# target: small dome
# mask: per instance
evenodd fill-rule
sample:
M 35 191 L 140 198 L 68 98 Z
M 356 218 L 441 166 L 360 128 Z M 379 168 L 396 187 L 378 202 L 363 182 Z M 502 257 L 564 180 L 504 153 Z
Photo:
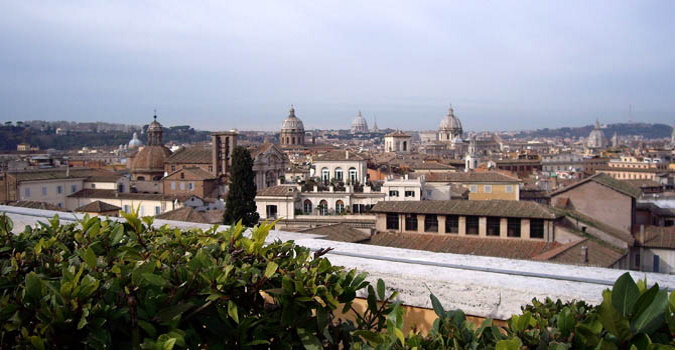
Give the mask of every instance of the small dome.
M 157 131 L 162 131 L 162 125 L 158 122 L 156 121 L 157 117 L 156 115 L 153 117 L 154 119 L 149 125 L 147 129 L 148 132 Z
M 138 134 L 135 132 L 134 131 L 132 140 L 129 141 L 128 145 L 128 149 L 135 149 L 143 146 L 144 145 L 142 141 L 139 139 L 138 138 Z
M 601 148 L 606 147 L 607 143 L 607 139 L 604 133 L 601 128 L 599 121 L 596 119 L 594 128 L 589 135 L 586 141 L 586 146 L 589 148 Z
M 451 106 L 448 113 L 442 120 L 440 124 L 439 130 L 444 131 L 453 132 L 461 134 L 462 132 L 462 125 L 460 120 L 454 115 L 454 111 Z
M 368 128 L 367 121 L 363 117 L 360 111 L 359 110 L 358 114 L 353 121 L 351 125 L 351 133 L 366 133 L 368 132 Z
M 289 116 L 283 121 L 281 130 L 282 132 L 287 131 L 297 131 L 304 132 L 304 127 L 303 123 L 300 119 L 295 116 L 295 111 L 292 105 L 291 108 L 289 112 Z

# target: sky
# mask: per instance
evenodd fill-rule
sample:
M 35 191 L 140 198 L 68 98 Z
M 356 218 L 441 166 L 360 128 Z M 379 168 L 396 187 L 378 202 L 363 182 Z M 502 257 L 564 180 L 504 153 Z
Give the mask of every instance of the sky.
M 635 121 L 675 123 L 675 1 L 569 1 L 394 1 L 205 1 L 95 1 L 8 0 L 0 2 L 0 121 L 45 120 L 101 121 L 135 124 L 148 123 L 157 108 L 158 120 L 166 126 L 188 124 L 202 130 L 278 130 L 292 103 L 307 129 L 322 128 L 346 129 L 360 109 L 370 125 L 375 117 L 379 127 L 409 130 L 436 130 L 451 103 L 466 130 L 512 130 L 588 125 L 597 118 L 603 123 Z

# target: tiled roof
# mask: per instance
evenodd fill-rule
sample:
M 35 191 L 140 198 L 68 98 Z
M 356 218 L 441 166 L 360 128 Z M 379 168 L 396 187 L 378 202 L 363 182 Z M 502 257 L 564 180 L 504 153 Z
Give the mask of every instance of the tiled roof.
M 261 190 L 257 191 L 257 196 L 272 197 L 287 197 L 295 195 L 298 191 L 297 186 L 295 185 L 279 185 L 265 188 Z
M 156 216 L 155 219 L 178 221 L 190 222 L 199 223 L 203 223 L 210 224 L 209 220 L 203 215 L 201 213 L 190 207 L 183 207 L 178 209 L 166 212 Z
M 167 179 L 171 177 L 176 174 L 183 172 L 187 175 L 186 179 L 195 180 L 202 180 L 217 179 L 213 174 L 198 167 L 184 167 L 186 168 L 179 169 L 166 176 Z
M 368 244 L 373 245 L 448 253 L 499 257 L 513 259 L 531 259 L 543 253 L 560 245 L 560 243 L 518 239 L 479 238 L 442 234 L 400 233 L 380 233 L 371 237 Z
M 527 201 L 497 200 L 484 201 L 462 200 L 448 200 L 446 201 L 426 200 L 424 201 L 380 201 L 370 210 L 374 213 L 404 213 L 427 214 L 452 215 L 468 215 L 502 217 L 555 219 L 557 217 L 551 209 L 535 202 Z
M 19 201 L 9 205 L 11 205 L 16 207 L 20 207 L 34 209 L 50 210 L 55 211 L 64 211 L 62 212 L 68 211 L 50 203 L 35 201 Z
M 675 226 L 666 227 L 648 226 L 645 229 L 645 241 L 643 246 L 653 248 L 658 248 L 675 249 Z
M 410 165 L 409 167 L 414 170 L 421 170 L 425 169 L 436 170 L 445 170 L 443 169 L 451 170 L 456 169 L 455 167 L 450 165 L 436 162 L 424 162 L 426 163 L 421 163 Z
M 598 171 L 605 171 L 628 172 L 634 172 L 647 173 L 660 174 L 673 173 L 673 171 L 668 169 L 646 168 L 630 168 L 620 167 L 604 166 L 594 168 Z
M 638 198 L 641 194 L 641 190 L 630 184 L 614 178 L 608 175 L 602 173 L 598 173 L 594 175 L 551 193 L 550 196 L 554 196 L 567 191 L 576 187 L 592 181 L 619 192 L 634 198 Z
M 270 149 L 274 147 L 275 147 L 275 145 L 271 143 L 267 142 L 256 147 L 250 151 L 251 157 L 255 159 L 257 156 L 266 152 Z
M 365 160 L 361 156 L 353 152 L 349 151 L 345 151 L 339 150 L 341 151 L 331 151 L 320 155 L 316 157 L 314 161 L 354 161 Z
M 78 178 L 82 178 L 88 181 L 105 181 L 114 182 L 122 176 L 118 173 L 102 169 L 84 168 L 70 168 L 68 172 L 65 168 L 58 168 L 60 169 L 39 170 L 35 170 L 16 172 L 11 172 L 12 175 L 16 176 L 18 182 L 25 181 L 39 181 L 59 179 Z
M 636 179 L 632 180 L 618 180 L 628 183 L 628 184 L 641 189 L 641 188 L 652 187 L 662 187 L 663 185 L 657 182 L 652 180 L 642 179 Z
M 355 243 L 359 243 L 370 239 L 370 234 L 364 232 L 344 223 L 340 223 L 338 224 L 321 226 L 300 231 L 300 232 L 321 235 L 325 236 L 324 239 L 334 241 Z
M 561 217 L 566 216 L 574 221 L 578 221 L 595 228 L 625 242 L 631 247 L 634 243 L 634 238 L 629 232 L 618 229 L 614 227 L 575 210 L 563 208 L 551 207 L 551 210 Z
M 174 153 L 166 159 L 166 163 L 181 163 L 204 164 L 212 164 L 212 151 L 210 148 L 200 147 L 187 147 L 189 148 L 184 148 Z
M 100 189 L 83 189 L 79 191 L 68 196 L 68 197 L 73 198 L 119 199 L 142 200 L 173 200 L 179 198 L 175 196 L 166 196 L 162 194 L 138 193 L 124 193 L 118 192 L 114 190 Z
M 86 212 L 99 213 L 111 211 L 117 211 L 122 209 L 117 206 L 104 202 L 97 200 L 92 202 L 75 209 L 74 211 L 79 212 Z
M 627 250 L 608 247 L 593 240 L 587 239 L 581 239 L 583 240 L 567 243 L 533 258 L 537 260 L 568 264 L 606 267 L 610 267 L 627 254 Z M 582 247 L 587 247 L 588 262 L 583 262 Z
M 425 182 L 450 182 L 473 183 L 471 182 L 480 183 L 489 183 L 500 182 L 511 183 L 522 182 L 520 179 L 496 172 L 454 172 L 450 173 L 432 173 L 425 176 Z

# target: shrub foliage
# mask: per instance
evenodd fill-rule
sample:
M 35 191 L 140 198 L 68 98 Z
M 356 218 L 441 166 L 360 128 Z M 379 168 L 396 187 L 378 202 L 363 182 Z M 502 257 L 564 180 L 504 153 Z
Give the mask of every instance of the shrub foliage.
M 510 319 L 506 327 L 497 327 L 488 319 L 479 327 L 474 327 L 461 310 L 446 311 L 435 296 L 430 297 L 437 318 L 429 335 L 403 331 L 404 309 L 397 300 L 397 292 L 388 293 L 383 280 L 371 285 L 363 273 L 334 266 L 317 252 L 285 242 L 264 243 L 271 225 L 264 224 L 246 232 L 241 223 L 223 231 L 197 229 L 184 231 L 166 226 L 154 227 L 151 218 L 140 218 L 132 212 L 121 222 L 85 217 L 78 223 L 62 225 L 57 217 L 16 234 L 8 217 L 0 215 L 0 348 L 80 348 L 159 349 L 185 348 L 232 349 L 501 349 L 675 349 L 675 295 L 643 281 L 635 283 L 629 274 L 622 275 L 611 290 L 604 291 L 601 305 L 594 307 L 583 302 L 533 301 Z M 358 313 L 352 305 L 358 293 L 366 297 L 366 310 Z M 354 312 L 353 321 L 342 318 L 344 312 Z

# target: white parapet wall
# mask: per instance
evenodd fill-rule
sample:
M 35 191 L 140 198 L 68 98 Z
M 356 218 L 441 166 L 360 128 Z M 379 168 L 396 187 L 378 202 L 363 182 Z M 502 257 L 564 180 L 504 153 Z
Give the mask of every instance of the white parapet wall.
M 593 304 L 601 303 L 601 294 L 604 289 L 609 288 L 624 270 L 577 266 L 530 261 L 432 252 L 330 241 L 316 235 L 271 230 L 268 241 L 279 239 L 283 241 L 293 240 L 299 245 L 315 250 L 330 247 L 335 249 L 326 255 L 333 264 L 368 272 L 371 283 L 382 277 L 388 288 L 400 292 L 399 299 L 406 305 L 431 308 L 429 293 L 434 293 L 447 309 L 462 309 L 469 315 L 499 319 L 507 319 L 513 314 L 520 313 L 520 307 L 535 298 L 542 300 L 547 297 L 565 300 L 584 300 Z M 6 206 L 0 206 L 0 212 L 5 212 L 14 222 L 15 232 L 27 225 L 32 225 L 58 214 L 63 221 L 71 222 L 80 218 L 80 214 L 66 213 Z M 675 278 L 671 275 L 630 271 L 635 279 L 647 278 L 649 283 L 656 283 L 671 290 L 675 290 Z M 210 225 L 161 220 L 156 220 L 155 225 L 168 225 L 185 229 L 195 228 L 208 229 Z

